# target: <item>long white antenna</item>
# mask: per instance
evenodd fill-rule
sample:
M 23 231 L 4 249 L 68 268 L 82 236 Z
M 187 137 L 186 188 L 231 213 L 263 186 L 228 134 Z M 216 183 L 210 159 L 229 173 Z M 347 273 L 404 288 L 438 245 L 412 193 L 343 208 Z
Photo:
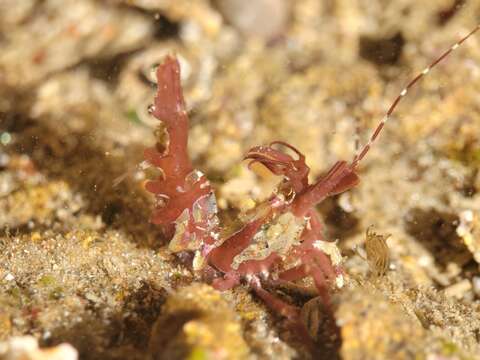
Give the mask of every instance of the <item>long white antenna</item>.
M 389 108 L 386 114 L 376 128 L 368 141 L 357 153 L 352 161 L 351 166 L 353 168 L 357 166 L 360 161 L 364 158 L 382 130 L 384 126 L 396 108 L 402 98 L 408 93 L 409 89 L 417 83 L 422 77 L 426 75 L 439 63 L 448 56 L 451 52 L 455 50 L 465 41 L 479 30 L 480 30 L 480 23 L 473 30 L 452 46 L 428 66 L 407 84 L 406 86 L 395 99 Z

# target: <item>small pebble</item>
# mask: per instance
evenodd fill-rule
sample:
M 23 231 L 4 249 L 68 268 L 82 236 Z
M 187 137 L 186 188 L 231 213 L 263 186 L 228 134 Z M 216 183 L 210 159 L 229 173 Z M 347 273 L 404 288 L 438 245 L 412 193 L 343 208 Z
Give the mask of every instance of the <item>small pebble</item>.
M 452 285 L 446 288 L 445 287 L 444 293 L 446 297 L 451 297 L 462 298 L 465 294 L 467 292 L 471 290 L 472 286 L 471 282 L 467 279 L 463 279 L 463 280 Z
M 473 291 L 476 296 L 480 298 L 480 277 L 476 276 L 472 278 L 473 290 Z
M 232 0 L 218 0 L 218 6 L 223 15 L 229 22 L 243 33 L 247 35 L 260 37 L 267 40 L 271 39 L 280 34 L 284 31 L 290 15 L 290 8 L 288 2 L 284 0 L 258 0 L 254 1 Z

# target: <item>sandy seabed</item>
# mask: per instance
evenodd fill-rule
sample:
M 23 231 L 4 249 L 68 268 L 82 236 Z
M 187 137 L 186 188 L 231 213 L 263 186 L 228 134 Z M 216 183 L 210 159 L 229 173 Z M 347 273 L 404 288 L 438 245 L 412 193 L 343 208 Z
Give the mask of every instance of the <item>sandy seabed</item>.
M 344 257 L 345 287 L 332 293 L 335 309 L 334 325 L 322 315 L 322 306 L 311 293 L 294 289 L 271 289 L 280 296 L 304 308 L 304 317 L 316 345 L 309 350 L 281 317 L 271 311 L 244 286 L 220 293 L 204 283 L 168 249 L 160 228 L 148 223 L 154 200 L 142 187 L 149 174 L 140 165 L 145 147 L 153 145 L 156 121 L 147 114 L 156 88 L 152 71 L 167 53 L 179 56 L 191 125 L 189 148 L 194 164 L 212 179 L 224 224 L 269 195 L 278 180 L 259 167 L 249 171 L 241 159 L 250 147 L 276 140 L 288 141 L 305 154 L 314 180 L 337 160 L 353 158 L 356 133 L 363 144 L 407 81 L 480 22 L 480 5 L 472 1 L 258 0 L 246 6 L 239 0 L 42 0 L 3 0 L 0 7 L 0 359 L 75 359 L 134 359 L 429 359 L 476 359 L 480 353 L 480 172 L 480 66 L 480 35 L 471 38 L 407 94 L 359 170 L 361 182 L 355 189 L 319 204 L 328 239 L 336 239 Z M 381 277 L 362 255 L 368 226 L 388 237 L 389 268 Z

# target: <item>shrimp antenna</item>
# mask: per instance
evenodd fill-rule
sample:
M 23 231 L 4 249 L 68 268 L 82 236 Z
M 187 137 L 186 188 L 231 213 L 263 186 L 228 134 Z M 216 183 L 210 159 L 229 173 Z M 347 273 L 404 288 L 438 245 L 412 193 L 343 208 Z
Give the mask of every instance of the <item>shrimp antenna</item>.
M 410 88 L 414 86 L 422 77 L 426 75 L 439 63 L 448 56 L 451 52 L 455 50 L 465 41 L 479 30 L 480 30 L 480 23 L 473 30 L 452 46 L 435 60 L 407 84 L 406 86 L 395 99 L 389 108 L 386 114 L 377 126 L 367 143 L 360 149 L 354 157 L 351 164 L 351 168 L 355 168 L 368 152 L 392 114 L 403 97 L 406 95 Z

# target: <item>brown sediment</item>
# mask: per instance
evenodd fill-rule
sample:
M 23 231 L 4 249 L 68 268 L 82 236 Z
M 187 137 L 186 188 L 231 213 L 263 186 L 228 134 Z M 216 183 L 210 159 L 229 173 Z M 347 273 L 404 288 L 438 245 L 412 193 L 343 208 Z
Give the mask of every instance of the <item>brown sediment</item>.
M 245 19 L 224 18 L 214 2 L 198 1 L 190 8 L 187 1 L 114 0 L 104 1 L 6 1 L 0 5 L 0 144 L 0 341 L 31 333 L 44 348 L 68 342 L 78 350 L 82 358 L 137 359 L 148 357 L 148 344 L 156 336 L 180 353 L 196 342 L 187 342 L 184 324 L 197 335 L 203 327 L 214 335 L 219 326 L 232 326 L 238 357 L 267 358 L 308 358 L 308 354 L 286 325 L 243 286 L 220 294 L 205 285 L 188 286 L 199 279 L 174 256 L 168 253 L 162 231 L 148 222 L 153 202 L 142 186 L 149 173 L 139 166 L 144 148 L 155 143 L 147 108 L 155 91 L 150 71 L 168 53 L 177 53 L 182 67 L 186 106 L 191 119 L 189 150 L 194 166 L 202 170 L 216 187 L 221 219 L 232 219 L 269 195 L 278 179 L 256 166 L 251 174 L 241 160 L 249 148 L 276 140 L 287 141 L 304 153 L 314 180 L 326 172 L 335 161 L 353 158 L 355 126 L 359 124 L 362 144 L 407 81 L 474 26 L 480 5 L 470 1 L 450 12 L 456 1 L 296 1 L 276 24 L 274 37 L 261 38 L 264 29 L 236 28 Z M 405 97 L 359 169 L 361 182 L 355 189 L 319 206 L 326 222 L 326 233 L 343 249 L 346 289 L 334 293 L 333 302 L 341 339 L 331 356 L 384 359 L 404 356 L 473 358 L 480 351 L 478 343 L 480 282 L 478 229 L 479 199 L 479 100 L 480 52 L 478 37 L 465 43 Z M 360 256 L 367 228 L 373 224 L 378 234 L 392 234 L 387 242 L 391 265 L 383 276 L 371 276 L 368 263 Z M 312 284 L 306 281 L 296 290 L 271 287 L 278 295 L 299 306 L 307 302 L 311 329 L 319 329 L 314 320 L 321 313 L 310 298 Z M 183 317 L 181 307 L 193 309 L 205 295 L 204 317 Z M 151 330 L 165 319 L 172 319 L 172 336 Z M 190 353 L 199 358 L 216 343 L 204 343 L 205 347 Z M 163 37 L 160 25 L 166 21 L 177 30 L 166 29 Z M 388 51 L 383 60 L 375 57 L 376 51 Z M 364 39 L 370 39 L 367 57 Z M 317 341 L 329 343 L 321 333 Z

